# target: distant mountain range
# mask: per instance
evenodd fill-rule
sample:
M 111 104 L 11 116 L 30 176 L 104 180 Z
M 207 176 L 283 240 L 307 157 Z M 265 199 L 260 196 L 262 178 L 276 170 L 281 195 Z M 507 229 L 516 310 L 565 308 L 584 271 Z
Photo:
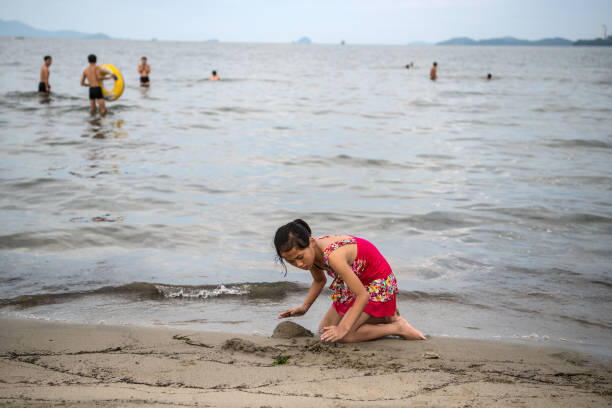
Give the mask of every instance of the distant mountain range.
M 506 37 L 487 39 L 477 40 L 467 37 L 458 37 L 437 43 L 436 45 L 486 45 L 509 46 L 523 46 L 527 45 L 532 46 L 569 46 L 574 43 L 570 40 L 558 37 L 556 38 L 550 38 L 533 41 L 518 39 L 514 37 Z
M 10 21 L 0 20 L 0 36 L 19 37 L 34 37 L 79 39 L 110 39 L 111 37 L 102 33 L 91 34 L 68 30 L 54 31 L 40 30 L 18 21 Z
M 505 37 L 477 40 L 467 37 L 457 37 L 444 41 L 436 43 L 435 45 L 451 46 L 466 46 L 473 45 L 496 46 L 607 46 L 612 46 L 612 35 L 605 39 L 579 40 L 575 42 L 567 39 L 558 37 L 552 38 L 548 38 L 534 41 L 518 39 L 516 37 Z M 52 38 L 83 39 L 111 39 L 111 37 L 102 33 L 86 33 L 70 30 L 65 30 L 51 31 L 38 29 L 24 23 L 14 20 L 8 21 L 4 20 L 0 20 L 0 37 L 25 37 Z M 294 42 L 297 44 L 310 44 L 313 42 L 307 37 L 303 37 Z M 430 45 L 432 44 L 420 41 L 407 44 L 410 45 Z M 217 42 L 217 39 L 211 39 L 206 42 Z
M 588 40 L 579 40 L 574 43 L 574 45 L 581 46 L 612 46 L 612 36 L 608 36 L 606 39 L 596 38 L 598 39 Z
M 573 41 L 563 38 L 558 37 L 552 38 L 548 38 L 534 41 L 518 39 L 514 37 L 505 37 L 477 40 L 467 37 L 457 37 L 444 41 L 436 43 L 436 45 L 456 45 L 467 46 L 471 45 L 500 46 L 570 46 L 574 45 L 579 46 L 588 45 L 605 46 L 612 45 L 612 35 L 606 39 L 583 40 Z

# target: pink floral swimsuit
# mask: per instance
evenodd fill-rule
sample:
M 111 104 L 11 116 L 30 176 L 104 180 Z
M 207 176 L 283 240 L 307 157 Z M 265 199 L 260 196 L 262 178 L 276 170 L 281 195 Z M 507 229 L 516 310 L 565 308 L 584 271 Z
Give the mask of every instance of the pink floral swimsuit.
M 324 249 L 324 264 L 328 275 L 334 279 L 331 285 L 333 306 L 339 314 L 345 314 L 354 303 L 355 297 L 346 283 L 331 268 L 329 264 L 329 257 L 333 251 L 345 245 L 357 244 L 357 254 L 352 266 L 352 270 L 365 287 L 369 295 L 369 302 L 363 311 L 374 317 L 394 316 L 396 309 L 396 295 L 398 291 L 396 279 L 388 263 L 373 244 L 366 240 L 356 237 L 350 238 L 333 242 Z

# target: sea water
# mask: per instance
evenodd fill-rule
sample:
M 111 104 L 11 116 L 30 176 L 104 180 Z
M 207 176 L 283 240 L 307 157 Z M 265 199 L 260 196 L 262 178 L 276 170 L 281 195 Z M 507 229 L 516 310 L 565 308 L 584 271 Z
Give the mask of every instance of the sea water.
M 309 222 L 315 235 L 352 234 L 372 241 L 390 262 L 399 282 L 398 309 L 408 321 L 426 334 L 563 345 L 612 355 L 612 49 L 591 47 L 420 47 L 398 46 L 199 43 L 2 38 L 0 48 L 0 316 L 98 324 L 152 325 L 270 335 L 280 312 L 302 303 L 311 280 L 309 273 L 290 267 L 286 276 L 274 260 L 273 235 L 279 226 L 299 216 Z M 90 53 L 122 70 L 127 89 L 118 101 L 108 103 L 107 116 L 90 115 L 87 89 L 78 85 Z M 294 320 L 314 331 L 331 302 L 326 289 L 307 315 Z M 38 71 L 46 54 L 52 55 L 50 99 L 37 95 Z M 139 88 L 137 64 L 146 55 L 152 68 L 150 89 Z M 437 60 L 439 81 L 429 81 L 429 68 Z M 208 81 L 211 70 L 217 70 L 222 81 Z

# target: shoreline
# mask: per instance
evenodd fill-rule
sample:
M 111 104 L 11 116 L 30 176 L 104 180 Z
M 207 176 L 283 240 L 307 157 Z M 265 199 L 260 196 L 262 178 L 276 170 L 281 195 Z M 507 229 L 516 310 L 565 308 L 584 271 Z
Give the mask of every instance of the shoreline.
M 362 407 L 437 406 L 454 407 L 501 406 L 508 407 L 541 406 L 575 407 L 604 406 L 612 403 L 612 361 L 587 354 L 544 345 L 525 345 L 492 341 L 435 337 L 425 341 L 406 341 L 388 338 L 365 343 L 347 344 L 322 343 L 316 338 L 275 339 L 270 337 L 166 328 L 89 325 L 0 318 L 0 352 L 2 356 L 0 374 L 0 405 L 21 406 L 128 406 L 177 406 L 272 407 L 353 406 Z

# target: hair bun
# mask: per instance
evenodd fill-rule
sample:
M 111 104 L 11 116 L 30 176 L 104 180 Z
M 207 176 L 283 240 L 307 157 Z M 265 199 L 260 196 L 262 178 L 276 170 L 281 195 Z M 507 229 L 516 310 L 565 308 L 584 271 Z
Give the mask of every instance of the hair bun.
M 312 234 L 311 229 L 307 223 L 304 220 L 300 219 L 295 219 L 293 222 L 299 225 L 305 229 L 308 233 L 309 237 Z

